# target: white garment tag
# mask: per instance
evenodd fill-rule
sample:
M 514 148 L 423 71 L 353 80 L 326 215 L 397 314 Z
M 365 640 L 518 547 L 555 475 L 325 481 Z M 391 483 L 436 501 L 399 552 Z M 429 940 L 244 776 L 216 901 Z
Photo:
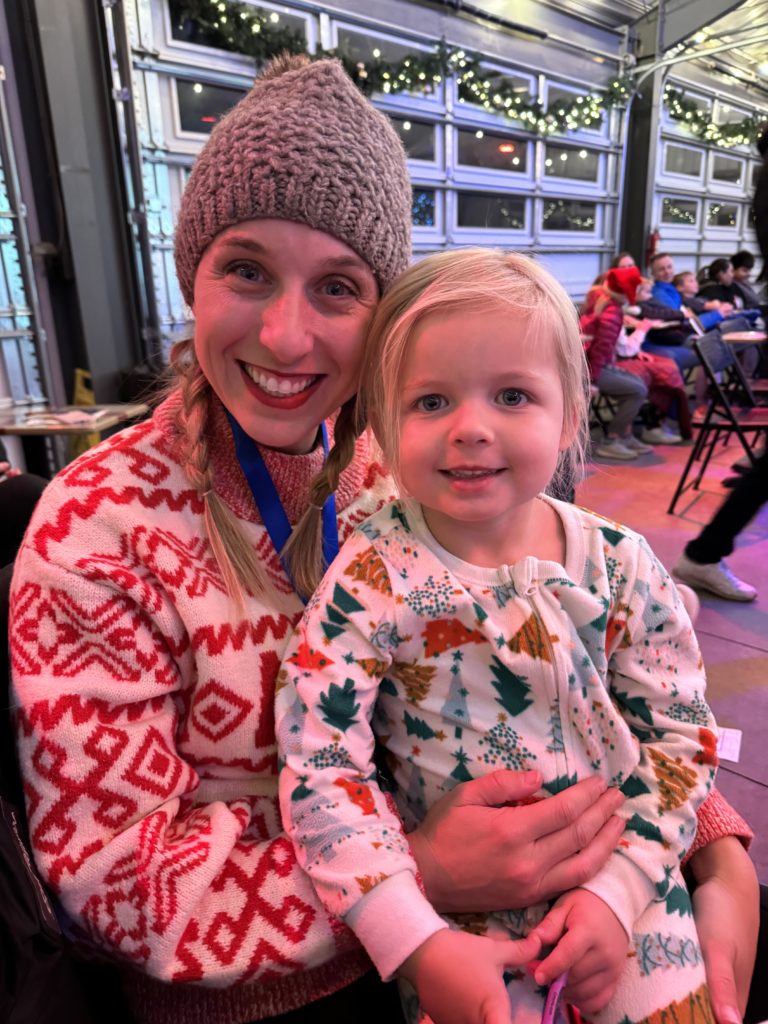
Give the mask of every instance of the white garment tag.
M 717 754 L 720 759 L 738 763 L 740 756 L 740 752 L 742 737 L 742 730 L 736 729 L 719 727 L 718 733 Z

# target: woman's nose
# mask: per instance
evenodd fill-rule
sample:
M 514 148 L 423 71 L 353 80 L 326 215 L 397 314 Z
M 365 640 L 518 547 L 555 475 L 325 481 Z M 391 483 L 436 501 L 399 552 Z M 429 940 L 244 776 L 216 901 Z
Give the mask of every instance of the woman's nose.
M 273 296 L 261 311 L 260 343 L 274 356 L 276 360 L 287 367 L 297 362 L 311 350 L 313 343 L 310 325 L 310 311 L 303 296 L 289 290 L 285 290 Z

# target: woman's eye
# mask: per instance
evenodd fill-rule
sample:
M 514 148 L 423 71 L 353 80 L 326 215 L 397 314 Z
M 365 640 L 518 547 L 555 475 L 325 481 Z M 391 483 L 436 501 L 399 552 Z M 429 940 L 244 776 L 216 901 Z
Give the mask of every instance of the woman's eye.
M 420 411 L 427 412 L 434 412 L 444 408 L 447 403 L 445 398 L 437 394 L 430 394 L 422 397 L 416 401 L 415 408 Z
M 344 297 L 356 295 L 355 289 L 348 283 L 342 280 L 338 280 L 334 279 L 325 283 L 323 287 L 326 294 L 332 297 Z
M 509 407 L 516 407 L 521 406 L 527 403 L 528 399 L 526 395 L 516 389 L 510 388 L 506 388 L 499 392 L 497 399 L 499 404 Z
M 243 280 L 250 282 L 255 282 L 261 280 L 263 276 L 262 272 L 258 266 L 250 263 L 240 263 L 232 265 L 229 269 L 229 272 L 234 274 Z

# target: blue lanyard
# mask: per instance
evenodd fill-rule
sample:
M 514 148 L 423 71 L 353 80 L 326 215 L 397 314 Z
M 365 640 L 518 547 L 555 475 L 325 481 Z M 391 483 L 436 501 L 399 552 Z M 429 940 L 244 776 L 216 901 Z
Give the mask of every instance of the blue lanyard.
M 245 476 L 265 527 L 276 551 L 279 555 L 293 532 L 280 497 L 256 443 L 231 415 L 227 414 L 233 433 L 237 458 Z M 322 537 L 324 562 L 326 567 L 333 561 L 339 551 L 335 496 L 332 492 L 327 498 L 322 508 Z M 325 459 L 328 455 L 328 438 L 325 422 L 320 425 Z M 285 562 L 281 556 L 281 561 L 288 577 L 293 581 Z

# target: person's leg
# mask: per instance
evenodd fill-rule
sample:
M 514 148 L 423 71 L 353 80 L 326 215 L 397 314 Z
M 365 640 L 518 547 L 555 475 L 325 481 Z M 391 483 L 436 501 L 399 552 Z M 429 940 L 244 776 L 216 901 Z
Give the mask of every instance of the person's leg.
M 33 511 L 48 481 L 33 474 L 23 473 L 18 476 L 8 477 L 0 482 L 0 567 L 14 561 Z
M 623 1024 L 628 1021 L 664 1022 L 684 1019 L 691 1024 L 710 1024 L 713 1019 L 706 982 L 703 960 L 684 884 L 679 873 L 673 873 L 666 883 L 666 887 L 641 915 L 635 923 L 625 968 L 613 997 L 605 1009 L 589 1016 L 595 1024 Z
M 768 452 L 765 452 L 751 469 L 740 479 L 718 511 L 697 537 L 686 545 L 683 555 L 672 570 L 675 577 L 693 586 L 709 590 L 719 596 L 734 600 L 747 601 L 756 598 L 756 590 L 733 574 L 722 560 L 733 551 L 735 539 L 768 499 Z
M 699 338 L 699 345 L 704 355 L 714 372 L 720 372 L 732 364 L 735 357 L 731 347 L 723 341 L 720 331 L 716 329 L 712 329 Z M 695 339 L 692 335 L 689 343 L 691 347 Z
M 694 350 L 683 345 L 667 345 L 657 344 L 646 340 L 642 346 L 642 351 L 657 355 L 674 360 L 680 370 L 683 371 L 696 367 L 700 364 Z
M 632 424 L 647 396 L 647 387 L 641 379 L 614 366 L 605 366 L 601 372 L 597 385 L 600 391 L 617 403 L 616 411 L 607 428 L 607 438 L 596 446 L 594 453 L 606 458 L 629 459 L 635 458 L 638 452 L 624 445 L 623 440 L 630 437 Z
M 744 1024 L 757 1024 L 768 1019 L 768 974 L 763 966 L 768 963 L 768 886 L 761 884 L 760 893 L 760 927 L 756 960 L 756 968 L 754 972 L 744 1019 Z
M 403 1024 L 404 1020 L 398 988 L 395 982 L 383 983 L 375 971 L 371 970 L 359 980 L 333 994 L 292 1012 L 263 1020 L 260 1024 L 321 1024 L 325 1022 L 332 1024 L 384 1024 Z

